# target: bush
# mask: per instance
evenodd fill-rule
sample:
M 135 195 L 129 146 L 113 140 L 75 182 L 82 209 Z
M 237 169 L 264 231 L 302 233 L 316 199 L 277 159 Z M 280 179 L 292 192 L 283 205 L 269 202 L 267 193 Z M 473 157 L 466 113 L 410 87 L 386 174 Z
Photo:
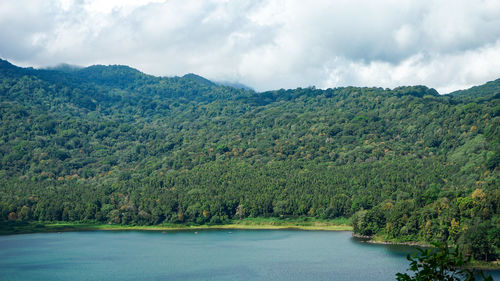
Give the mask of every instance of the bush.
M 410 262 L 410 266 L 409 271 L 413 271 L 415 273 L 411 275 L 404 273 L 397 273 L 396 276 L 398 281 L 414 281 L 434 280 L 457 281 L 467 280 L 468 281 L 472 281 L 476 280 L 476 276 L 480 276 L 482 280 L 493 281 L 492 276 L 485 276 L 482 271 L 476 272 L 472 270 L 463 268 L 467 263 L 458 247 L 451 251 L 446 243 L 436 243 L 432 249 L 418 249 L 419 252 L 412 255 L 408 254 L 407 258 Z

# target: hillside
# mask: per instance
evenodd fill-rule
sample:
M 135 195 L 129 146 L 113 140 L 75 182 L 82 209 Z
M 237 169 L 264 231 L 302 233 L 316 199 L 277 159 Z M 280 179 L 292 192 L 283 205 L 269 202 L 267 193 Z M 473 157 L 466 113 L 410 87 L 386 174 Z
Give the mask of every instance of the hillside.
M 1 221 L 90 221 L 145 225 L 164 223 L 222 223 L 228 220 L 249 217 L 310 217 L 323 218 L 352 217 L 355 232 L 403 241 L 447 240 L 452 243 L 461 242 L 476 259 L 489 260 L 500 255 L 500 184 L 499 180 L 500 146 L 500 80 L 444 96 L 424 86 L 399 87 L 394 89 L 347 87 L 323 90 L 311 88 L 262 92 L 219 85 L 194 74 L 177 77 L 154 77 L 126 66 L 94 66 L 83 68 L 41 70 L 17 67 L 6 61 L 0 61 L 0 201 Z

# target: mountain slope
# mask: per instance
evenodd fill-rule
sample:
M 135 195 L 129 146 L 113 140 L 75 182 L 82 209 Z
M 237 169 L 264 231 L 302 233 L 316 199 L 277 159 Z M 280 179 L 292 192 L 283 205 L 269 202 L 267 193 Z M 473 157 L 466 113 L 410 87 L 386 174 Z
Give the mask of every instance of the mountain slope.
M 348 87 L 323 90 L 312 88 L 259 92 L 218 85 L 192 73 L 183 77 L 154 77 L 125 66 L 93 66 L 70 72 L 17 67 L 0 60 L 0 178 L 0 209 L 3 220 L 37 220 L 94 221 L 130 224 L 156 224 L 166 222 L 217 223 L 248 216 L 305 217 L 331 218 L 352 216 L 356 232 L 366 235 L 378 234 L 388 239 L 420 241 L 443 240 L 473 245 L 471 229 L 483 229 L 488 251 L 469 249 L 480 260 L 498 255 L 499 206 L 499 99 L 490 85 L 444 96 L 424 86 L 400 87 L 393 89 Z
M 487 82 L 486 84 L 478 86 L 471 87 L 470 89 L 463 90 L 459 90 L 451 93 L 448 95 L 454 96 L 474 98 L 488 98 L 495 97 L 496 99 L 500 98 L 500 79 L 495 80 Z

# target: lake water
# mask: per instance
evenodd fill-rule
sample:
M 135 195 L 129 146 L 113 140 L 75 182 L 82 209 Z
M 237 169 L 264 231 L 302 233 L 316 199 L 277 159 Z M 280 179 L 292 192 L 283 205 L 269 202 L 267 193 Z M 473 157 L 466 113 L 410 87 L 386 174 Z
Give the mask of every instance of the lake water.
M 129 231 L 117 232 L 105 231 L 33 234 L 0 236 L 0 280 L 197 280 L 373 280 L 395 280 L 395 272 L 404 272 L 409 265 L 405 258 L 410 248 L 406 247 L 368 244 L 355 241 L 349 232 L 337 232 L 278 230 L 231 230 L 207 230 L 195 232 L 141 232 Z

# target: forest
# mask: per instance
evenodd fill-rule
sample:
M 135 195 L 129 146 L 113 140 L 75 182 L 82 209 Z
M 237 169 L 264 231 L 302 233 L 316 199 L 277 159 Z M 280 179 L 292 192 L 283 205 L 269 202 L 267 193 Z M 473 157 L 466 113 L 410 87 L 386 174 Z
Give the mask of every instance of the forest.
M 469 89 L 441 95 L 436 90 L 422 86 L 407 86 L 388 89 L 371 87 L 342 87 L 323 90 L 312 87 L 261 92 L 217 84 L 194 74 L 177 77 L 155 77 L 126 66 L 115 65 L 109 66 L 97 65 L 84 68 L 62 66 L 49 69 L 22 68 L 0 59 L 0 223 L 42 221 L 94 222 L 133 225 L 155 225 L 165 223 L 223 224 L 229 220 L 261 217 L 294 218 L 306 217 L 326 219 L 350 218 L 355 233 L 366 236 L 376 235 L 394 241 L 442 242 L 464 245 L 464 251 L 474 259 L 488 261 L 500 258 L 500 79 Z

